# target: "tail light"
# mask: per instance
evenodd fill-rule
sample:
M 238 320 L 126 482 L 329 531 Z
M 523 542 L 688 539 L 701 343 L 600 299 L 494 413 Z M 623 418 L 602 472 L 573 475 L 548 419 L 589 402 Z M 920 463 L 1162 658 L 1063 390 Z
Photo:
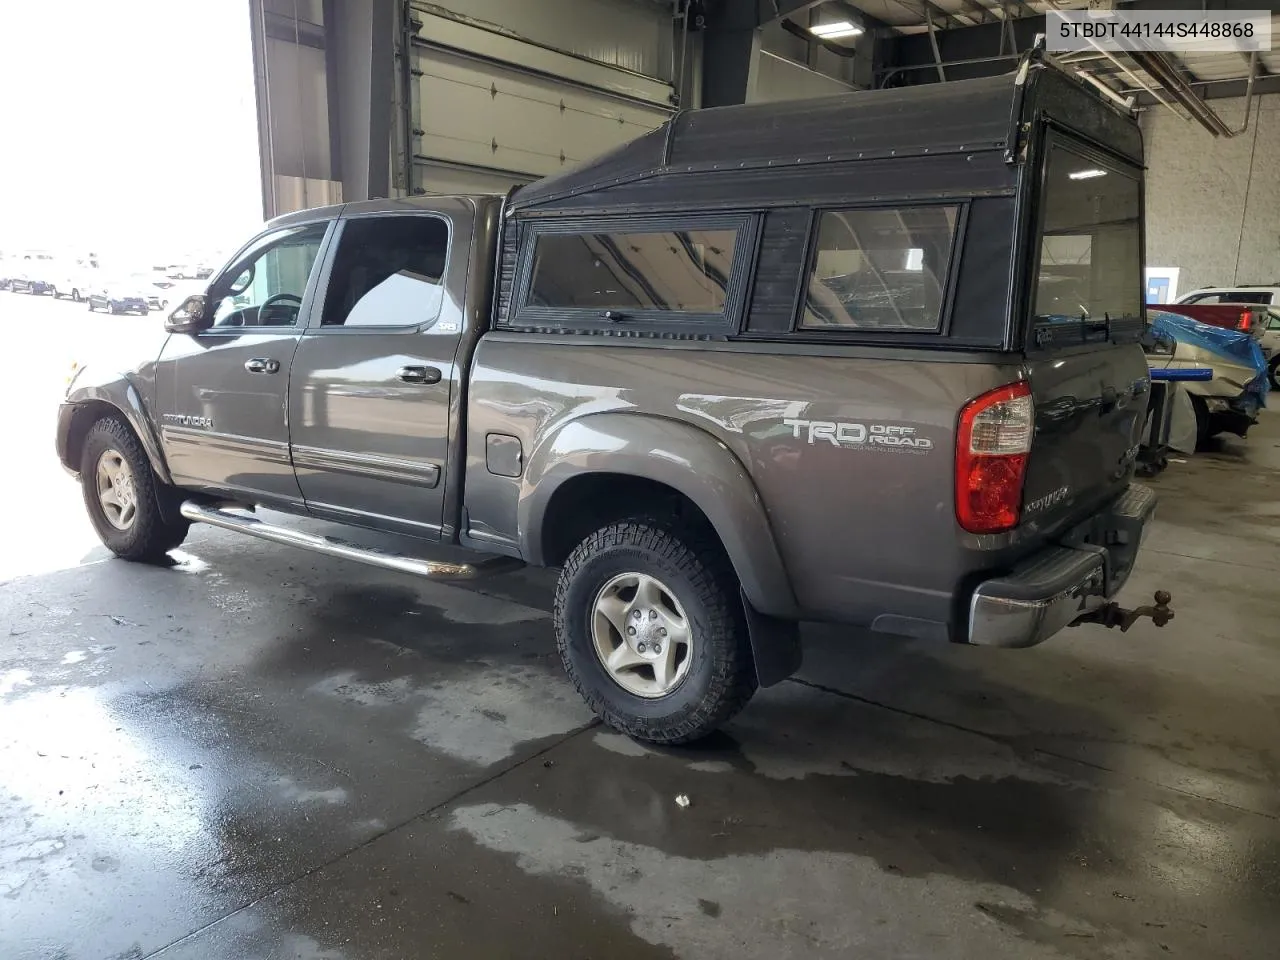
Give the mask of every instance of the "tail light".
M 1245 310 L 1240 313 L 1238 330 L 1248 332 L 1251 326 L 1251 311 Z
M 1034 407 L 1029 386 L 1024 380 L 989 391 L 966 404 L 960 413 L 956 451 L 956 515 L 960 526 L 971 533 L 993 533 L 1012 529 L 1018 523 L 1026 466 L 1034 430 Z

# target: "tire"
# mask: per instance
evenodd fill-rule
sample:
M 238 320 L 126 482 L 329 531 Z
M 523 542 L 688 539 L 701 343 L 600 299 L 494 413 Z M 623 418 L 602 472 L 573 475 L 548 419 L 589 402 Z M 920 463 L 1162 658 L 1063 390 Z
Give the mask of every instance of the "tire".
M 736 575 L 714 534 L 669 518 L 636 518 L 613 523 L 592 533 L 573 550 L 561 571 L 555 594 L 554 621 L 559 652 L 569 678 L 594 713 L 606 724 L 641 741 L 670 745 L 692 742 L 709 735 L 746 705 L 757 685 Z M 683 658 L 673 672 L 678 679 L 661 693 L 657 669 L 642 663 L 621 674 L 634 686 L 651 685 L 646 695 L 629 690 L 607 667 L 596 643 L 618 641 L 614 653 L 629 642 L 603 613 L 597 614 L 599 600 L 611 595 L 614 605 L 634 602 L 638 606 L 614 615 L 626 623 L 640 609 L 641 639 L 631 641 L 629 656 L 637 663 L 636 647 L 657 636 L 657 627 L 642 627 L 654 610 L 640 602 L 639 591 L 627 602 L 627 583 L 631 577 L 644 577 L 658 584 L 665 609 L 653 623 L 673 625 L 684 624 Z M 680 645 L 669 639 L 666 643 L 668 659 Z
M 95 308 L 93 304 L 92 298 L 86 298 L 86 302 L 89 312 L 95 312 Z
M 82 299 L 81 295 L 78 289 L 73 289 L 71 295 L 73 302 L 80 303 Z
M 1212 434 L 1211 427 L 1211 417 L 1204 399 L 1198 396 L 1192 395 L 1191 400 L 1196 422 L 1196 445 L 1198 450 L 1205 445 Z
M 1271 388 L 1280 390 L 1280 356 L 1272 360 L 1269 369 L 1269 375 Z
M 51 287 L 50 291 L 52 298 L 56 300 L 60 298 L 59 290 L 55 287 Z
M 130 427 L 118 417 L 104 417 L 91 426 L 83 444 L 80 468 L 81 487 L 86 508 L 94 528 L 103 544 L 120 558 L 135 561 L 156 561 L 184 541 L 190 526 L 189 521 L 167 521 L 160 509 L 159 498 L 171 492 L 158 483 L 144 450 Z M 111 517 L 117 513 L 104 503 L 99 491 L 103 482 L 99 467 L 105 462 L 107 471 L 116 457 L 127 469 L 127 491 L 122 491 L 118 479 L 111 484 L 117 505 L 123 500 L 133 505 L 131 519 L 122 508 L 115 519 Z
M 119 312 L 116 307 L 113 301 L 107 300 L 106 307 L 107 311 L 110 315 L 114 315 Z

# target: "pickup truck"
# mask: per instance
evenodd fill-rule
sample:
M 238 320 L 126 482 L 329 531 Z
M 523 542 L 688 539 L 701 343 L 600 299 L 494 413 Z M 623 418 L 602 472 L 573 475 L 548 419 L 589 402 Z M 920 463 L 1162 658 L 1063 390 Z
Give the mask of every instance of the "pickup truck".
M 105 546 L 126 559 L 151 560 L 181 543 L 193 521 L 426 577 L 467 579 L 520 562 L 559 569 L 553 621 L 562 663 L 583 697 L 605 722 L 642 740 L 676 744 L 703 736 L 801 665 L 800 620 L 832 620 L 892 635 L 1007 647 L 1029 647 L 1076 623 L 1128 628 L 1143 615 L 1162 626 L 1172 615 L 1166 593 L 1131 611 L 1112 600 L 1129 575 L 1156 498 L 1132 479 L 1151 386 L 1142 349 L 1142 142 L 1136 122 L 1035 52 L 1010 76 L 783 103 L 690 111 L 602 158 L 502 196 L 438 196 L 354 202 L 279 217 L 167 317 L 164 347 L 127 371 L 78 369 L 59 412 L 55 445 Z M 252 515 L 256 507 L 314 519 L 469 548 L 475 562 L 450 563 L 365 547 Z

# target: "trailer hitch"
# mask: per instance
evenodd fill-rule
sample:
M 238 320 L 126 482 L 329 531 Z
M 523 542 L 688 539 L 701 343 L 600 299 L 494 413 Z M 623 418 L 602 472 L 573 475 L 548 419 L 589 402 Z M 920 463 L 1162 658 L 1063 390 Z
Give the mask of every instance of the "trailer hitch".
M 1170 608 L 1171 596 L 1167 591 L 1159 590 L 1154 593 L 1154 605 L 1144 605 L 1128 611 L 1115 602 L 1109 602 L 1082 615 L 1068 625 L 1073 627 L 1085 624 L 1098 624 L 1108 628 L 1119 627 L 1124 633 L 1141 618 L 1149 617 L 1156 627 L 1163 627 L 1174 618 L 1175 612 Z

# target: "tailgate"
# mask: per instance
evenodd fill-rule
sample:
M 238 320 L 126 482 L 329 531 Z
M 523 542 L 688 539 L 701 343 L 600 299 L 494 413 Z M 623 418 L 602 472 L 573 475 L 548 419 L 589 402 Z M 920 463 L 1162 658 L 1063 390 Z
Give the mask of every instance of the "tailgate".
M 1149 377 L 1145 355 L 1139 345 L 1107 343 L 1086 351 L 1028 360 L 1027 369 L 1035 410 L 1035 431 L 1025 477 L 1021 522 L 1045 529 L 1092 513 L 1103 500 L 1126 485 L 1132 474 L 1149 400 Z
M 1071 521 L 1087 517 L 1131 478 L 1150 394 L 1147 361 L 1138 341 L 1144 330 L 1140 170 L 1063 137 L 1050 139 L 1045 176 L 1041 186 L 1038 254 L 1031 277 L 1032 311 L 1025 328 L 1026 371 L 1034 405 L 1035 427 L 1025 473 L 1020 526 L 1051 535 Z

